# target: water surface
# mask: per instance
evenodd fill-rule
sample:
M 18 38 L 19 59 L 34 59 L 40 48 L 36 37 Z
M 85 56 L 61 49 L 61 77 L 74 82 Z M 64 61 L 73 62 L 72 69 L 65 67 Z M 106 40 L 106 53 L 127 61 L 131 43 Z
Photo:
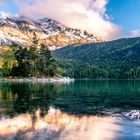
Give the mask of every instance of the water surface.
M 78 140 L 107 140 L 140 139 L 140 123 L 139 119 L 140 115 L 139 111 L 140 109 L 140 81 L 97 81 L 81 80 L 70 84 L 50 83 L 7 83 L 9 82 L 0 83 L 0 139 L 31 139 L 48 140 L 52 139 L 61 140 L 69 140 L 73 139 Z

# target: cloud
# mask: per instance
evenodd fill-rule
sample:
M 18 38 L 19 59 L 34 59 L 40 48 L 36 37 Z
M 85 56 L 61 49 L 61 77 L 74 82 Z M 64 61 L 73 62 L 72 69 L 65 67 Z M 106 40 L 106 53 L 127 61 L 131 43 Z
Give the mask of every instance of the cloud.
M 11 17 L 11 15 L 12 14 L 8 13 L 1 11 L 0 14 L 0 18 L 6 19 L 7 17 Z
M 134 30 L 130 32 L 125 36 L 129 37 L 140 37 L 140 29 L 136 29 L 138 30 Z
M 111 22 L 109 17 L 106 13 L 106 6 L 108 2 L 108 0 L 58 0 L 30 0 L 22 0 L 24 1 L 19 0 L 15 0 L 15 1 L 17 5 L 20 9 L 20 13 L 30 17 L 36 18 L 45 17 L 51 18 L 58 21 L 63 24 L 68 26 L 72 28 L 77 28 L 79 29 L 88 31 L 88 32 L 93 34 L 98 37 L 101 37 L 107 40 L 113 39 L 117 37 L 120 31 L 121 30 L 119 26 Z
M 5 19 L 8 17 L 19 17 L 19 15 L 17 14 L 12 14 L 7 12 L 1 11 L 0 14 L 0 18 Z
M 0 11 L 0 18 L 5 18 L 10 16 L 10 14 L 2 11 Z M 4 7 L 6 5 L 7 1 L 8 0 L 0 0 L 0 7 Z
M 5 5 L 6 0 L 0 0 L 0 5 L 1 7 L 4 3 Z

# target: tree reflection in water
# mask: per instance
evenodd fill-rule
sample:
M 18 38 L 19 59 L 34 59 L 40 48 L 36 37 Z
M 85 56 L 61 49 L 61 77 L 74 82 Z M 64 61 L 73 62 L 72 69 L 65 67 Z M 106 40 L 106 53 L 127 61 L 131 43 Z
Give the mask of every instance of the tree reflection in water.
M 136 109 L 140 110 L 140 81 L 77 81 L 68 85 L 60 84 L 56 84 L 34 83 L 1 83 L 0 86 L 0 114 L 4 114 L 12 116 L 17 114 L 26 113 L 30 112 L 31 113 L 35 112 L 38 108 L 42 111 L 42 114 L 46 114 L 50 106 L 54 106 L 56 108 L 60 109 L 60 110 L 69 114 L 84 115 L 108 115 L 108 112 L 117 113 L 117 114 L 122 112 L 131 110 Z
M 139 132 L 140 126 L 139 122 L 136 123 L 132 121 L 125 120 L 121 116 L 123 112 L 135 109 L 140 110 L 140 81 L 77 81 L 68 85 L 58 84 L 32 83 L 0 83 L 0 112 L 1 118 L 8 115 L 9 119 L 0 120 L 0 133 L 1 139 L 6 139 L 10 137 L 10 140 L 13 139 L 37 140 L 35 139 L 44 140 L 63 140 L 69 140 L 73 139 L 80 140 L 114 140 L 123 138 L 124 139 L 139 139 L 140 137 Z M 118 115 L 116 118 L 116 114 Z
M 0 100 L 3 102 L 0 104 L 3 104 L 1 108 L 4 108 L 5 112 L 2 112 L 6 114 L 6 115 L 10 115 L 12 116 L 17 114 L 26 113 L 28 112 L 33 113 L 39 108 L 42 112 L 42 113 L 46 114 L 49 108 L 49 107 L 55 98 L 60 94 L 62 85 L 46 84 L 36 83 L 32 84 L 34 83 L 2 83 L 0 86 L 1 86 L 0 95 Z

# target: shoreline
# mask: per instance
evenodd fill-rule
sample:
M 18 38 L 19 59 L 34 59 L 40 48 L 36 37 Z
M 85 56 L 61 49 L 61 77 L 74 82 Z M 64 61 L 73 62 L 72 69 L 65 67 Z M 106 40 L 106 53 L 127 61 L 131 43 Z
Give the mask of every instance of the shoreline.
M 33 82 L 38 83 L 68 83 L 76 81 L 75 80 L 75 79 L 67 77 L 57 78 L 59 77 L 51 78 L 46 78 L 48 77 L 44 78 L 46 77 L 40 78 L 30 77 L 32 78 L 2 78 L 1 77 L 0 82 L 22 82 L 20 83 L 25 82 L 31 82 L 35 83 Z

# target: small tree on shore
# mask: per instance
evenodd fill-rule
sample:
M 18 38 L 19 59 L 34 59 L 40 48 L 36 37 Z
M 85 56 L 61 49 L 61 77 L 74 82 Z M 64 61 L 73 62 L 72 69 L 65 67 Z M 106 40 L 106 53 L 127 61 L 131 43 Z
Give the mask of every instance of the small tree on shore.
M 29 48 L 29 49 L 21 47 L 18 47 L 18 48 L 14 54 L 17 64 L 12 68 L 12 72 L 11 75 L 14 76 L 19 76 L 23 77 L 36 76 L 34 77 L 47 76 L 52 77 L 56 75 L 57 73 L 57 67 L 55 63 L 55 60 L 52 58 L 50 50 L 47 47 L 43 45 L 41 45 L 39 50 L 34 47 Z
M 44 76 L 48 76 L 52 77 L 56 75 L 57 70 L 57 66 L 56 66 L 54 58 L 53 59 L 50 51 L 45 45 L 41 45 L 40 48 L 39 54 L 38 65 L 39 67 L 38 68 L 40 71 Z
M 12 49 L 7 50 L 3 55 L 3 58 L 2 71 L 3 76 L 10 76 L 12 68 L 15 63 L 14 54 L 14 50 Z

